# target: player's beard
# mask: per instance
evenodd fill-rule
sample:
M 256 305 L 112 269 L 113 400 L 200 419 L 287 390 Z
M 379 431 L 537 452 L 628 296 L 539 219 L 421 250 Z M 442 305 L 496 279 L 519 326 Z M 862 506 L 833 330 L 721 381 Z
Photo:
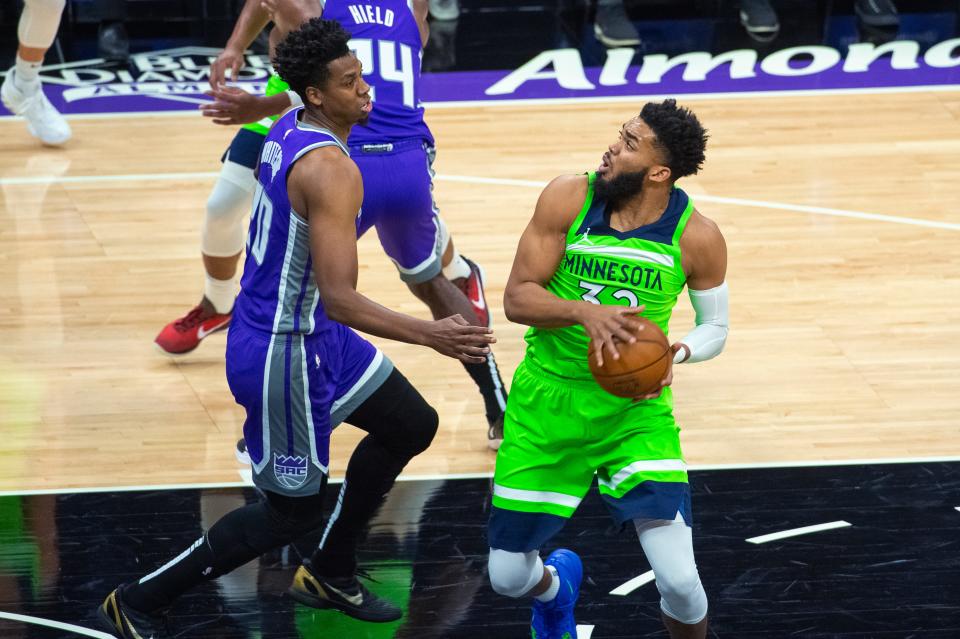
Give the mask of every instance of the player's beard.
M 607 202 L 612 208 L 616 208 L 642 191 L 647 169 L 636 172 L 623 173 L 610 179 L 598 176 L 595 182 L 595 197 L 599 200 Z

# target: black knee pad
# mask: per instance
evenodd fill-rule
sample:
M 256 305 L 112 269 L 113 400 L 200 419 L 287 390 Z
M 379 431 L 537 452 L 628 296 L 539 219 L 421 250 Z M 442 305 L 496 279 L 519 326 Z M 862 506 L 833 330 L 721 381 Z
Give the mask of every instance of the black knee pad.
M 423 452 L 430 446 L 437 432 L 439 424 L 439 417 L 437 412 L 411 385 L 405 398 L 398 406 L 395 415 L 399 432 L 403 434 L 402 442 L 407 453 L 411 457 Z
M 394 369 L 381 386 L 346 420 L 371 434 L 380 446 L 405 461 L 428 448 L 437 431 L 439 420 L 437 413 L 426 401 L 399 370 Z
M 410 456 L 418 455 L 430 447 L 440 425 L 440 417 L 431 405 L 411 385 L 407 400 L 401 405 L 402 411 L 397 415 L 401 422 L 401 427 L 406 435 L 406 439 Z

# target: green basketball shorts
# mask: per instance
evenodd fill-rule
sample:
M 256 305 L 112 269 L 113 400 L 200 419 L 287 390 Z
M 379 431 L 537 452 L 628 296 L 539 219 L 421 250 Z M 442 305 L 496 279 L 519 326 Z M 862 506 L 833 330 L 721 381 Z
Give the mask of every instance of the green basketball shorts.
M 575 380 L 553 376 L 527 357 L 515 372 L 505 416 L 504 441 L 497 456 L 491 517 L 488 532 L 490 547 L 515 552 L 525 552 L 541 548 L 572 516 L 597 475 L 601 497 L 618 525 L 635 518 L 674 520 L 679 512 L 688 526 L 692 523 L 689 484 L 680 446 L 678 429 L 672 414 L 672 398 L 669 387 L 656 401 L 635 402 L 608 394 L 591 379 Z

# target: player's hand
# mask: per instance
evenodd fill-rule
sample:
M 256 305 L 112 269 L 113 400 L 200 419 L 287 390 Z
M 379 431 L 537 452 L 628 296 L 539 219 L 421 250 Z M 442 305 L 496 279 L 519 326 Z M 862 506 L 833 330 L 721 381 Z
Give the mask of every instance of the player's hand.
M 444 355 L 458 359 L 465 363 L 484 363 L 490 351 L 489 345 L 496 342 L 491 329 L 487 327 L 470 325 L 461 315 L 457 314 L 446 318 L 428 323 L 424 343 Z
M 203 116 L 212 118 L 214 123 L 222 125 L 230 125 L 245 124 L 257 121 L 272 114 L 264 114 L 264 109 L 261 104 L 261 98 L 238 88 L 225 86 L 206 91 L 205 94 L 215 99 L 211 102 L 205 103 L 199 107 Z
M 244 52 L 235 48 L 229 47 L 223 50 L 210 66 L 210 76 L 209 80 L 210 86 L 214 89 L 218 89 L 226 85 L 226 77 L 227 71 L 230 71 L 232 81 L 237 81 L 240 71 L 244 65 Z
M 630 343 L 636 342 L 635 334 L 642 329 L 642 325 L 633 319 L 644 310 L 644 306 L 630 306 L 602 305 L 584 302 L 580 310 L 580 321 L 592 341 L 593 349 L 589 356 L 595 358 L 597 366 L 603 366 L 604 358 L 619 359 L 619 353 L 616 346 L 616 342 Z
M 658 389 L 650 393 L 635 398 L 634 401 L 641 401 L 658 398 L 662 393 L 663 389 L 672 384 L 672 374 L 673 360 L 676 353 L 683 348 L 682 343 L 678 342 L 671 345 L 668 360 L 667 370 L 665 376 L 661 381 Z

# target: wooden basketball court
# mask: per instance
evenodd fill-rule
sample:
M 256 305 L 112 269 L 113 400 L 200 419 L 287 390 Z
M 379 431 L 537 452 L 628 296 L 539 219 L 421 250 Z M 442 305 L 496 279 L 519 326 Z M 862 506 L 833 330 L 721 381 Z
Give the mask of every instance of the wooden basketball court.
M 729 245 L 732 328 L 726 352 L 712 362 L 678 367 L 675 376 L 676 411 L 689 464 L 700 465 L 960 455 L 957 416 L 960 412 L 960 224 L 955 213 L 960 194 L 960 92 L 922 92 L 697 100 L 689 103 L 712 133 L 704 172 L 681 183 L 697 199 L 699 211 L 719 222 Z M 0 491 L 238 481 L 233 449 L 244 416 L 227 389 L 223 357 L 225 333 L 207 339 L 196 352 L 175 360 L 157 352 L 151 342 L 161 327 L 197 302 L 203 284 L 198 242 L 205 201 L 233 130 L 214 126 L 199 115 L 152 115 L 73 119 L 74 138 L 64 150 L 41 149 L 17 120 L 0 121 Z M 511 375 L 523 352 L 523 328 L 505 321 L 501 297 L 517 241 L 544 182 L 559 174 L 593 170 L 623 122 L 639 111 L 641 102 L 438 108 L 427 112 L 438 142 L 436 197 L 459 249 L 485 267 L 498 342 L 495 352 L 505 378 Z M 458 363 L 426 349 L 374 339 L 441 414 L 441 430 L 432 448 L 409 464 L 407 475 L 489 472 L 493 467 L 479 395 Z M 427 309 L 409 294 L 372 234 L 360 240 L 360 290 L 395 310 L 428 317 Z M 360 431 L 344 425 L 333 435 L 332 474 L 340 477 Z M 679 302 L 670 333 L 678 339 L 693 323 L 686 298 Z

